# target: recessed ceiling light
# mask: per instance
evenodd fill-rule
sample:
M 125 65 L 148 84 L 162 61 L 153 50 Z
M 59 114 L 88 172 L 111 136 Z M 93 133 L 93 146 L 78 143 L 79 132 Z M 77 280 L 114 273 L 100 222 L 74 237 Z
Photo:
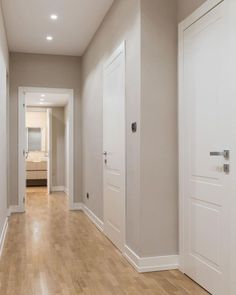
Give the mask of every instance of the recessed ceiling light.
M 43 105 L 45 103 L 41 102 L 40 101 L 40 105 Z
M 41 97 L 45 97 L 45 94 L 41 94 Z
M 46 100 L 43 98 L 41 98 L 40 101 L 42 101 L 42 102 Z
M 50 17 L 52 20 L 57 20 L 58 18 L 59 17 L 55 14 L 51 14 Z
M 49 35 L 46 37 L 47 41 L 52 41 L 53 39 L 53 37 Z

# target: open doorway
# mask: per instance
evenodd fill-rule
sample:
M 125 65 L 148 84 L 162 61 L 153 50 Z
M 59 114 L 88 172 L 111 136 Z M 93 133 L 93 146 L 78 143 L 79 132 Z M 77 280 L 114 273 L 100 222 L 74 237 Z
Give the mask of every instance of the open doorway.
M 69 197 L 69 208 L 73 210 L 73 114 L 73 91 L 65 89 L 35 88 L 30 87 L 25 88 L 19 88 L 19 163 L 18 167 L 19 171 L 19 203 L 21 211 L 25 212 L 25 198 L 31 193 L 41 193 L 49 195 L 54 192 L 62 192 Z

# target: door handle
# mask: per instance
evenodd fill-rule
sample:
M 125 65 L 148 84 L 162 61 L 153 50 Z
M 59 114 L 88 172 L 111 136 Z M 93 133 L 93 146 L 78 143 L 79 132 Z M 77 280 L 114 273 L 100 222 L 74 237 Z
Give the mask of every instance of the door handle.
M 225 150 L 222 152 L 210 152 L 210 156 L 222 156 L 226 159 L 229 159 L 230 155 L 230 151 L 229 150 Z

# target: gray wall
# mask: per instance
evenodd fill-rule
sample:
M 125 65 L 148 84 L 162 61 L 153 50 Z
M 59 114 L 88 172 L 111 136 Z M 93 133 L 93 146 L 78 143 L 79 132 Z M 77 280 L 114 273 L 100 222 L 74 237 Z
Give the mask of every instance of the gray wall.
M 74 89 L 75 100 L 74 109 L 74 135 L 75 143 L 74 147 L 75 153 L 75 180 L 74 185 L 75 197 L 75 201 L 81 201 L 81 169 L 82 165 L 81 154 L 82 147 L 81 120 L 80 80 L 81 79 L 80 72 L 81 66 L 79 57 L 74 57 L 50 55 L 29 54 L 11 53 L 10 56 L 10 155 L 10 205 L 18 205 L 18 153 L 17 149 L 18 135 L 18 87 L 22 86 L 35 87 L 69 88 Z
M 205 0 L 177 0 L 178 4 L 178 22 L 180 22 L 186 18 L 188 16 L 196 9 L 205 2 L 207 1 Z
M 177 254 L 178 250 L 178 172 L 177 161 L 178 157 L 177 118 L 177 35 L 176 16 L 177 6 L 175 1 L 171 0 L 141 0 L 141 48 L 141 118 L 141 170 L 140 181 L 141 185 L 140 228 L 140 245 L 141 256 L 156 256 Z
M 64 107 L 53 107 L 52 110 L 52 186 L 65 186 L 66 169 L 65 168 L 66 163 L 65 159 L 66 155 L 65 144 L 66 144 L 65 137 L 65 126 L 66 128 L 64 117 Z
M 126 40 L 126 114 L 127 126 L 126 130 L 127 134 L 127 204 L 127 221 L 126 225 L 127 235 L 127 243 L 132 249 L 137 250 L 139 243 L 139 234 L 138 225 L 140 205 L 139 204 L 139 143 L 140 139 L 139 130 L 136 134 L 132 134 L 130 127 L 132 121 L 137 121 L 139 127 L 140 113 L 140 0 L 116 0 L 104 20 L 84 55 L 82 61 L 83 89 L 83 96 L 82 94 L 83 105 L 83 189 L 84 203 L 101 219 L 103 219 L 103 169 L 102 154 L 103 150 L 102 141 L 103 128 L 102 117 L 102 98 L 103 64 L 110 55 L 120 44 L 124 40 Z M 90 192 L 90 199 L 86 200 L 85 193 Z

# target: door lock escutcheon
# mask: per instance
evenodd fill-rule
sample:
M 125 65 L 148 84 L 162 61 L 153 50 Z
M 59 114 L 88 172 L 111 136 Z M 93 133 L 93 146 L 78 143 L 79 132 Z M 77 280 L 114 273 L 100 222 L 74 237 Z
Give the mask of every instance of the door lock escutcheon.
M 230 172 L 230 165 L 228 164 L 224 164 L 223 167 L 223 171 L 227 174 L 231 173 Z

